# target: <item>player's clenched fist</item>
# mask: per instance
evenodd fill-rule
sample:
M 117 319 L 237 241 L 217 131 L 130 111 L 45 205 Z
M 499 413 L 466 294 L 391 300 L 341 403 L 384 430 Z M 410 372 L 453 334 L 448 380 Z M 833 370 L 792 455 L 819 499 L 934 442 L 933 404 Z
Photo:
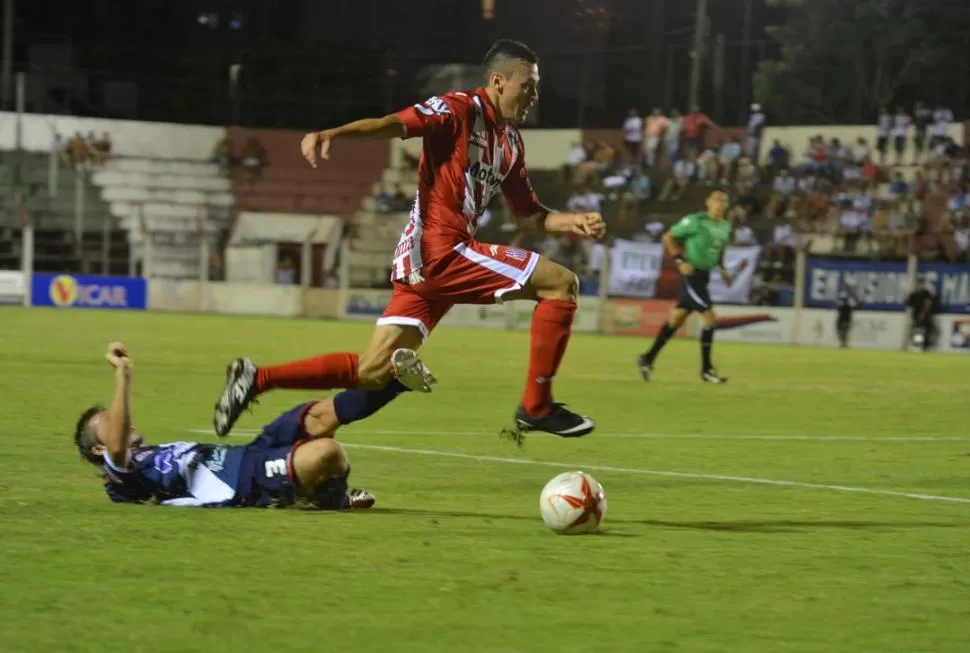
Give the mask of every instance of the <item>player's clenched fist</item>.
M 600 213 L 581 213 L 575 215 L 575 220 L 573 228 L 574 232 L 587 237 L 598 239 L 604 235 L 606 230 L 606 226 Z
M 301 141 L 301 148 L 302 154 L 312 167 L 317 168 L 317 151 L 319 147 L 319 157 L 325 160 L 329 158 L 329 152 L 332 141 L 332 138 L 328 131 L 322 131 L 320 132 L 312 132 L 305 135 Z
M 112 342 L 108 347 L 106 358 L 111 365 L 116 369 L 128 369 L 133 365 L 125 346 L 119 342 Z

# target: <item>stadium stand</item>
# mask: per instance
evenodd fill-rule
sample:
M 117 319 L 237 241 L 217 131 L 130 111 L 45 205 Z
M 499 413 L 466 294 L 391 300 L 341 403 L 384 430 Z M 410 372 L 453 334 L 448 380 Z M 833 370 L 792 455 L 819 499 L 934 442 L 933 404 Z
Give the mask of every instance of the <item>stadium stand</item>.
M 111 214 L 129 234 L 138 259 L 143 261 L 147 233 L 151 234 L 151 275 L 161 277 L 190 278 L 199 276 L 199 239 L 202 232 L 215 244 L 230 224 L 235 201 L 229 180 L 223 176 L 217 165 L 198 161 L 121 157 L 114 157 L 93 173 L 93 181 L 110 207 Z

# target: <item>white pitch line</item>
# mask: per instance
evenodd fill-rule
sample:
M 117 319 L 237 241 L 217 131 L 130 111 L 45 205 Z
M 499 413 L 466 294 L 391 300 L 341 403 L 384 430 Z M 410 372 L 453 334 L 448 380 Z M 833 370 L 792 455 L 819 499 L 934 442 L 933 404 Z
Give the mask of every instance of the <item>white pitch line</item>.
M 969 442 L 970 437 L 958 436 L 871 436 L 777 435 L 713 434 L 673 434 L 651 433 L 597 433 L 592 434 L 591 438 L 614 438 L 688 440 L 731 440 L 754 441 L 824 441 L 867 442 Z M 495 435 L 496 432 L 476 431 L 429 431 L 407 430 L 373 430 L 369 429 L 349 432 L 364 435 L 440 436 L 455 436 L 459 437 Z M 235 429 L 234 435 L 257 435 L 260 431 L 251 429 Z M 212 429 L 190 429 L 186 431 L 195 434 L 213 434 Z M 527 438 L 540 437 L 554 438 L 559 436 L 543 433 L 528 433 Z
M 936 495 L 833 484 L 825 484 L 742 476 L 619 467 L 603 465 L 578 465 L 570 463 L 460 453 L 436 450 L 342 442 L 344 447 L 393 453 L 419 455 L 488 462 L 562 468 L 574 468 L 581 467 L 588 470 L 646 476 L 656 476 L 673 478 L 694 479 L 808 489 L 825 490 L 849 493 L 905 498 L 927 501 L 970 504 L 970 498 Z M 242 431 L 232 434 L 235 437 L 253 435 Z M 202 429 L 190 429 L 189 432 L 198 432 Z

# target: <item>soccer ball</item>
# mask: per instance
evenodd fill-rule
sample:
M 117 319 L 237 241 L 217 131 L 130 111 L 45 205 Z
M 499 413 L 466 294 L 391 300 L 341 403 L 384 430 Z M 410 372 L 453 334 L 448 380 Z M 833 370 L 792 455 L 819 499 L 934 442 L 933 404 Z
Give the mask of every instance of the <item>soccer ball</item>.
M 605 517 L 607 509 L 607 500 L 603 488 L 598 481 L 585 472 L 576 471 L 562 473 L 551 479 L 545 486 L 540 495 L 540 512 L 543 520 L 547 527 L 560 534 L 578 534 L 594 532 Z

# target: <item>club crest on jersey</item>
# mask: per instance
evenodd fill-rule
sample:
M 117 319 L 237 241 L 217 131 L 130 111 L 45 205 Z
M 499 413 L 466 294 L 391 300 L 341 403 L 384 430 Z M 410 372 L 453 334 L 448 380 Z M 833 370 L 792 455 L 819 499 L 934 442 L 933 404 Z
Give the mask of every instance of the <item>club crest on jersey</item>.
M 520 249 L 508 247 L 505 251 L 507 258 L 520 262 L 525 261 L 528 255 L 526 252 Z

